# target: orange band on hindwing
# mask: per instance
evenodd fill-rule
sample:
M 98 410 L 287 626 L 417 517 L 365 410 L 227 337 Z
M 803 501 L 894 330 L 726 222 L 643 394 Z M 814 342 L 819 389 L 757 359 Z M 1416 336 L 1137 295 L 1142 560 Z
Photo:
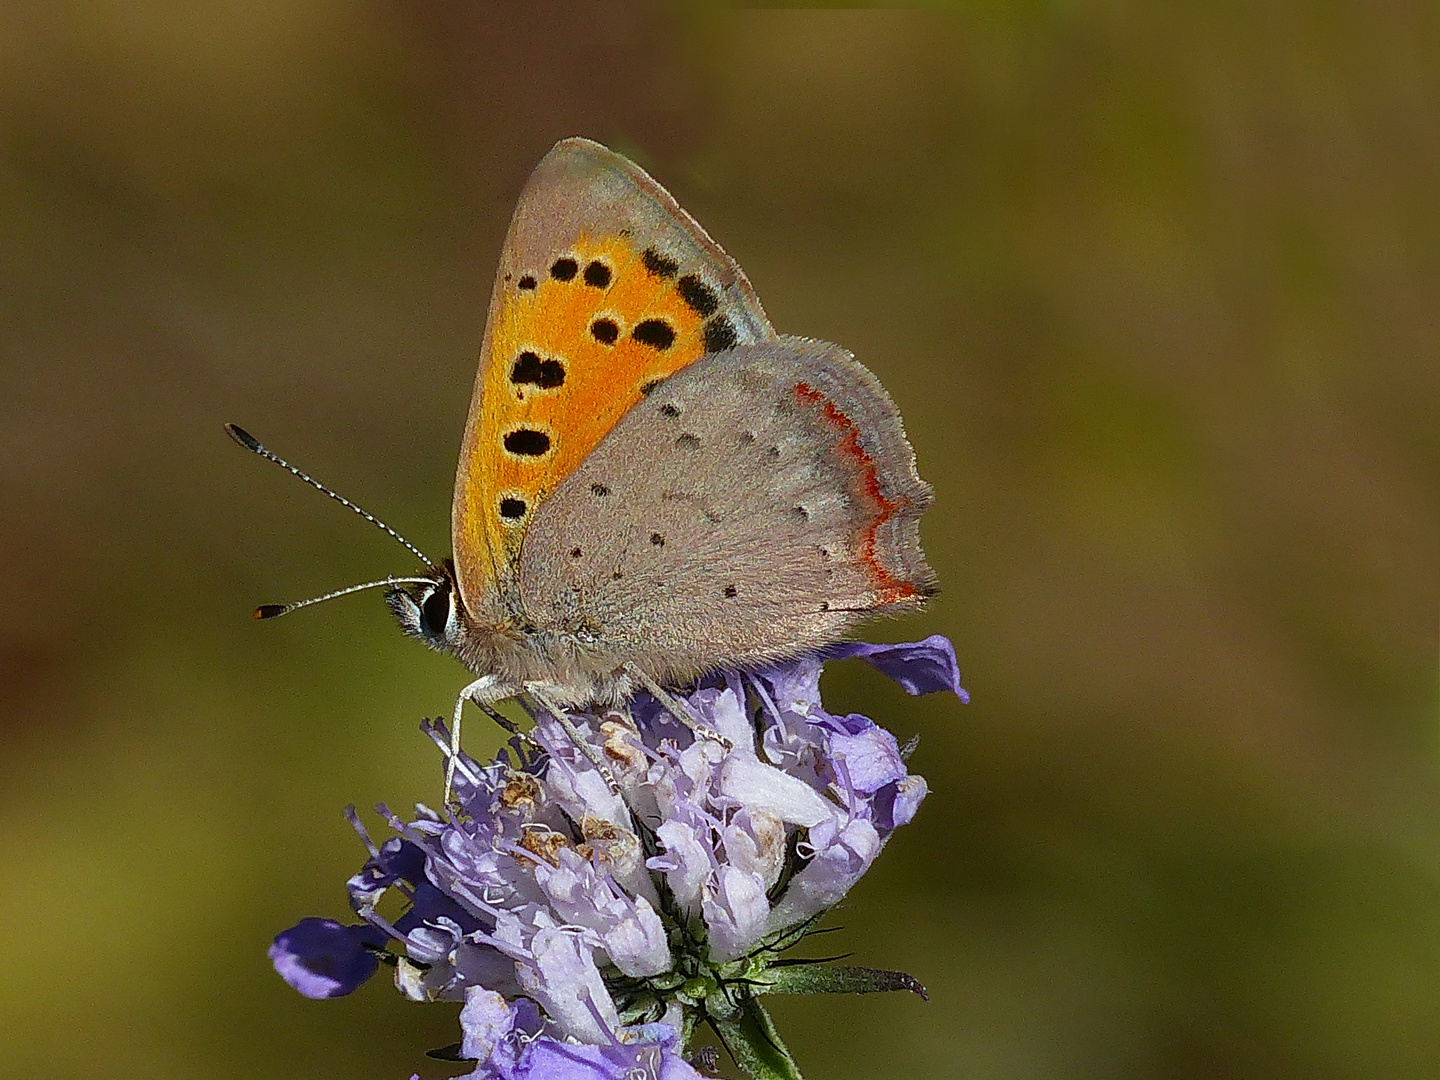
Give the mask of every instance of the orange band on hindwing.
M 841 434 L 834 451 L 854 464 L 858 472 L 859 492 L 875 506 L 875 513 L 860 537 L 859 554 L 876 585 L 880 604 L 918 597 L 919 593 L 914 584 L 897 578 L 879 561 L 877 539 L 879 528 L 907 504 L 904 500 L 888 498 L 881 487 L 878 470 L 873 460 L 860 443 L 858 427 L 840 408 L 820 391 L 806 383 L 796 383 L 795 393 L 801 401 L 811 405 L 818 405 L 823 416 Z

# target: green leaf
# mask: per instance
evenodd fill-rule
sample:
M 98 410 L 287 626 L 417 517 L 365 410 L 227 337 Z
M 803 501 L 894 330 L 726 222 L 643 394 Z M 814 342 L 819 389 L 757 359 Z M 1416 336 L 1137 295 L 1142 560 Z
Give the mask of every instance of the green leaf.
M 752 1080 L 802 1080 L 798 1067 L 780 1039 L 768 1014 L 755 998 L 747 996 L 740 1010 L 739 1019 L 719 1020 L 712 1017 L 710 1022 L 728 1050 Z
M 769 968 L 764 975 L 770 985 L 765 989 L 756 992 L 786 994 L 869 993 L 899 991 L 910 991 L 928 1001 L 928 996 L 922 984 L 912 976 L 903 972 L 860 967 L 834 966 L 819 963 L 786 965 L 782 963 Z

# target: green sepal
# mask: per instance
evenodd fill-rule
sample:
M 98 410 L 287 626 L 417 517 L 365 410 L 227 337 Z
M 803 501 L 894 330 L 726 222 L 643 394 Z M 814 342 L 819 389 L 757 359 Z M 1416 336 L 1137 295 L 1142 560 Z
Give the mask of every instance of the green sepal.
M 737 1019 L 722 1020 L 711 1017 L 710 1022 L 728 1051 L 752 1080 L 802 1080 L 798 1067 L 781 1040 L 768 1013 L 754 997 L 747 996 L 741 1005 Z
M 679 972 L 671 971 L 647 980 L 649 986 L 654 990 L 663 992 L 672 990 L 684 983 L 684 976 Z
M 775 965 L 766 970 L 764 978 L 769 985 L 764 988 L 755 988 L 754 993 L 798 994 L 869 993 L 899 991 L 910 991 L 928 1001 L 928 995 L 923 985 L 912 976 L 904 972 L 817 963 L 803 964 Z
M 618 1016 L 621 1025 L 627 1026 L 652 1022 L 664 1013 L 663 1005 L 654 996 L 645 995 L 620 1005 Z
M 700 1015 L 698 1011 L 690 1008 L 682 1009 L 682 1025 L 680 1033 L 680 1047 L 683 1052 L 688 1053 Z

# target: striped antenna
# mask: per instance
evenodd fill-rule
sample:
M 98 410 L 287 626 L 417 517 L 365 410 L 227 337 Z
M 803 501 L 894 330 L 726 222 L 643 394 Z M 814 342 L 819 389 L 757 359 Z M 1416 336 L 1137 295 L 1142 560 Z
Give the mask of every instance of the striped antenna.
M 373 588 L 406 584 L 435 584 L 434 579 L 418 577 L 400 577 L 392 576 L 384 579 L 351 586 L 330 592 L 326 594 L 300 601 L 283 604 L 268 604 L 257 607 L 254 612 L 255 619 L 268 619 L 281 616 L 296 610 L 349 594 Z
M 382 521 L 269 450 L 245 430 L 232 423 L 226 423 L 224 428 L 231 438 L 242 447 L 282 467 L 303 481 L 356 513 L 383 531 L 406 548 L 438 576 L 441 569 L 415 546 Z M 321 597 L 288 605 L 267 605 L 257 610 L 256 618 L 274 617 L 299 607 L 362 589 L 392 583 L 402 583 L 416 579 L 395 578 L 357 586 Z

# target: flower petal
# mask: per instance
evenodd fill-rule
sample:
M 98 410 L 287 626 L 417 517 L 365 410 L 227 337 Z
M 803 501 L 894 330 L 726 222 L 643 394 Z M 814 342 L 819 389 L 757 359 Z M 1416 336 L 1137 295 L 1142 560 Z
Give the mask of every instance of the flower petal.
M 935 634 L 919 642 L 890 645 L 880 645 L 857 642 L 840 644 L 827 649 L 824 654 L 828 659 L 859 658 L 898 683 L 908 694 L 917 695 L 946 691 L 954 692 L 964 703 L 969 701 L 968 693 L 960 686 L 960 674 L 952 643 L 942 635 Z
M 807 784 L 775 767 L 761 762 L 757 759 L 733 755 L 726 760 L 722 770 L 721 792 L 744 806 L 766 811 L 783 821 L 810 827 L 830 818 L 837 809 Z
M 715 962 L 727 962 L 747 954 L 764 933 L 770 909 L 764 885 L 758 875 L 725 864 L 719 869 L 715 887 L 706 889 L 703 904 L 711 958 Z
M 884 835 L 911 821 L 928 792 L 928 786 L 922 776 L 910 775 L 878 791 L 875 796 L 873 821 L 879 831 Z
M 848 728 L 859 729 L 852 733 L 843 730 L 832 733 L 829 740 L 831 755 L 844 760 L 851 786 L 857 792 L 868 795 L 877 791 L 887 784 L 901 780 L 907 775 L 906 765 L 900 755 L 897 741 L 891 733 L 858 714 L 853 714 L 846 718 Z
M 696 828 L 680 821 L 670 820 L 659 826 L 655 833 L 665 847 L 664 853 L 651 858 L 647 864 L 651 870 L 664 872 L 672 893 L 681 910 L 689 914 L 698 913 L 702 886 L 715 868 L 715 856 Z
M 467 989 L 460 1017 L 462 1032 L 461 1053 L 463 1057 L 477 1061 L 482 1066 L 489 1062 L 495 1049 L 506 1040 L 514 1026 L 514 1014 L 502 994 L 473 985 Z
M 790 882 L 771 914 L 767 928 L 773 932 L 794 926 L 831 907 L 841 899 L 866 871 L 881 847 L 881 837 L 870 822 L 857 817 L 847 823 Z
M 537 932 L 531 943 L 532 962 L 519 962 L 516 966 L 518 980 L 528 995 L 540 1003 L 562 1034 L 590 1043 L 604 1044 L 610 1042 L 619 1020 L 615 1004 L 605 986 L 593 956 L 594 948 L 582 935 L 565 928 L 547 928 Z
M 368 925 L 345 925 L 329 919 L 309 917 L 275 937 L 268 954 L 277 972 L 293 988 L 306 997 L 317 999 L 342 996 L 352 992 L 377 970 L 377 959 L 365 946 L 381 946 L 386 936 L 376 928 Z

